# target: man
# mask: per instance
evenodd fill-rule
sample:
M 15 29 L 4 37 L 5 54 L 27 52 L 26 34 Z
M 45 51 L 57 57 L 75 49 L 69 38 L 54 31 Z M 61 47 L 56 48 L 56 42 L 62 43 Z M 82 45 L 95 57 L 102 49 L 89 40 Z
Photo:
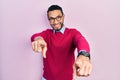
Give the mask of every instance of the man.
M 71 29 L 66 27 L 64 24 L 64 16 L 65 16 L 61 7 L 57 5 L 51 5 L 48 9 L 47 13 L 48 19 L 50 24 L 53 29 L 48 29 L 42 32 L 34 34 L 31 38 L 32 43 L 32 47 L 35 52 L 41 52 L 43 55 L 43 60 L 44 66 L 43 71 L 44 69 L 43 78 L 45 80 L 76 80 L 76 77 L 79 76 L 86 77 L 90 75 L 91 74 L 92 66 L 91 62 L 90 61 L 90 51 L 88 43 L 85 38 L 84 38 L 80 32 L 75 29 Z M 75 59 L 74 54 L 75 48 L 77 48 L 78 54 L 78 55 L 75 61 Z

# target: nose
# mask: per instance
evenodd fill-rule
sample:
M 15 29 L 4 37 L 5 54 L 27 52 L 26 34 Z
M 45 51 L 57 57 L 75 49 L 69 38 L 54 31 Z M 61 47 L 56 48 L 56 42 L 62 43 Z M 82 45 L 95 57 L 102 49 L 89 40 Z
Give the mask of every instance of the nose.
M 57 24 L 58 23 L 57 19 L 54 19 L 54 23 Z

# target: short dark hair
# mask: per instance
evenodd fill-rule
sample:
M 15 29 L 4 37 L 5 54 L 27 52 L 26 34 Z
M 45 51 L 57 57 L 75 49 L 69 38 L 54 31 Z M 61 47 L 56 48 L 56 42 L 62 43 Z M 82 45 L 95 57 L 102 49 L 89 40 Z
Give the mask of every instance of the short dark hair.
M 48 8 L 47 13 L 47 15 L 49 11 L 58 10 L 60 10 L 63 15 L 63 11 L 61 7 L 57 5 L 52 5 Z

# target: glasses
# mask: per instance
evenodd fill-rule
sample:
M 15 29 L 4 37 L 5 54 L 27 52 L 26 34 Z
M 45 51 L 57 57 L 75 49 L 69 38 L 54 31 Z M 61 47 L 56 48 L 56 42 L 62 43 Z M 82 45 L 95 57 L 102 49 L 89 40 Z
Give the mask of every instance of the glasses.
M 50 22 L 54 22 L 55 20 L 60 21 L 63 16 L 58 16 L 55 18 L 52 17 L 50 18 L 49 19 Z

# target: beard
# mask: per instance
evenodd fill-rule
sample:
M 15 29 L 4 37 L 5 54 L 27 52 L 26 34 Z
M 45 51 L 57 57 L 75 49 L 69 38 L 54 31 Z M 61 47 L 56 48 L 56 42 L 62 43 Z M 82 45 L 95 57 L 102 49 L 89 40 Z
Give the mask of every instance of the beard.
M 60 31 L 64 25 L 63 23 L 60 23 L 60 28 L 56 28 L 54 27 L 55 25 L 56 24 L 52 25 L 51 25 L 54 30 L 56 31 Z
M 60 31 L 62 29 L 63 25 L 63 23 L 62 23 L 60 28 L 58 29 L 53 29 L 56 31 Z

